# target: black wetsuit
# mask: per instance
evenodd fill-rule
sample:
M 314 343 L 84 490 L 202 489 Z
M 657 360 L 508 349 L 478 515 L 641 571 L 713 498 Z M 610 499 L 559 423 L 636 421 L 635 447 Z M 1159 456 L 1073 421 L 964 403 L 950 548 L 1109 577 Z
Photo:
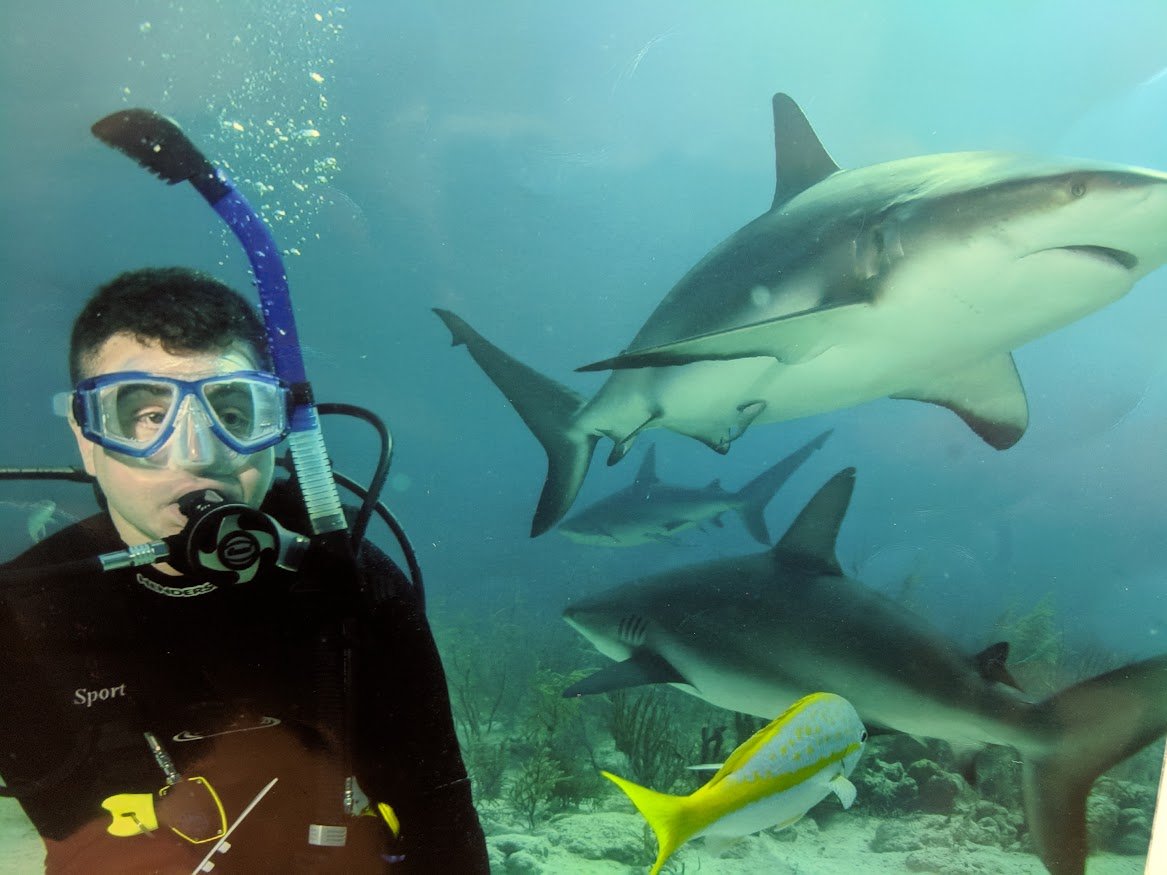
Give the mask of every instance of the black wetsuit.
M 48 873 L 191 872 L 212 844 L 193 845 L 173 834 L 171 825 L 218 823 L 203 789 L 156 795 L 167 779 L 143 733 L 155 735 L 183 778 L 204 777 L 221 797 L 229 824 L 273 777 L 279 780 L 230 837 L 231 850 L 216 855 L 214 873 L 381 872 L 486 873 L 486 852 L 453 728 L 444 675 L 426 619 L 398 568 L 379 551 L 366 550 L 360 559 L 366 581 L 359 595 L 346 603 L 336 582 L 273 570 L 244 585 L 215 586 L 145 568 L 93 574 L 91 578 L 5 584 L 0 606 L 0 774 L 46 842 Z M 108 516 L 102 513 L 51 536 L 0 571 L 56 564 L 124 548 Z M 114 836 L 106 829 L 136 803 L 122 797 L 103 810 L 103 802 L 120 794 L 153 794 L 161 827 L 131 836 Z M 396 838 L 383 816 L 350 817 L 343 813 L 344 777 L 352 773 L 372 804 L 387 803 L 401 823 Z M 321 847 L 308 842 L 310 824 L 347 827 L 344 847 Z M 276 490 L 264 508 L 296 532 L 308 530 L 294 519 Z M 346 719 L 340 638 L 352 642 Z

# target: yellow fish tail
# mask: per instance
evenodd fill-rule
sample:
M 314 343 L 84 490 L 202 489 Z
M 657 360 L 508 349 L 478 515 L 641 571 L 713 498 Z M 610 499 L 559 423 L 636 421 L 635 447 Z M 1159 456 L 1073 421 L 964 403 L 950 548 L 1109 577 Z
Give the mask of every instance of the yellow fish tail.
M 657 875 L 668 858 L 673 853 L 697 831 L 691 823 L 686 803 L 687 798 L 658 792 L 644 787 L 606 771 L 601 771 L 602 775 L 612 781 L 627 795 L 649 824 L 658 839 L 658 855 L 648 875 Z

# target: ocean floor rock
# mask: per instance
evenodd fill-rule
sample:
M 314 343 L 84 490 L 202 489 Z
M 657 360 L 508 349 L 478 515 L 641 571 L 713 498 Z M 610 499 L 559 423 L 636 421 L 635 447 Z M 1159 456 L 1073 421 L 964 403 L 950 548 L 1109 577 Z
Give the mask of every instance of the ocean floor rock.
M 582 858 L 592 860 L 606 859 L 631 865 L 645 864 L 647 858 L 651 862 L 652 854 L 646 851 L 644 836 L 644 821 L 638 814 L 605 813 L 564 815 L 554 820 L 553 827 L 558 839 L 556 843 L 560 849 Z

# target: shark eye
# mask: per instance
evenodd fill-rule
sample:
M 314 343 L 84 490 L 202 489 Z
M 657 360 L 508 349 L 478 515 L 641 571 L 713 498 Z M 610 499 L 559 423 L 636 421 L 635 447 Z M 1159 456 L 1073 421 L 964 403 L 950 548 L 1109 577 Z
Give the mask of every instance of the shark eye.
M 1070 192 L 1073 198 L 1080 198 L 1084 196 L 1087 188 L 1085 183 L 1081 181 L 1074 181 L 1070 187 Z

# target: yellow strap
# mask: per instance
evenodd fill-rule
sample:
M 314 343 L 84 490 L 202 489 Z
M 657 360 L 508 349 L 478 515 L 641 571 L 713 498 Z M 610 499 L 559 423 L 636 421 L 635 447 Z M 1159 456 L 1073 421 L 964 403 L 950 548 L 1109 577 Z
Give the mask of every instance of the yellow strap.
M 399 819 L 391 806 L 383 802 L 377 803 L 377 809 L 383 819 L 389 827 L 395 838 L 400 836 L 400 823 Z

